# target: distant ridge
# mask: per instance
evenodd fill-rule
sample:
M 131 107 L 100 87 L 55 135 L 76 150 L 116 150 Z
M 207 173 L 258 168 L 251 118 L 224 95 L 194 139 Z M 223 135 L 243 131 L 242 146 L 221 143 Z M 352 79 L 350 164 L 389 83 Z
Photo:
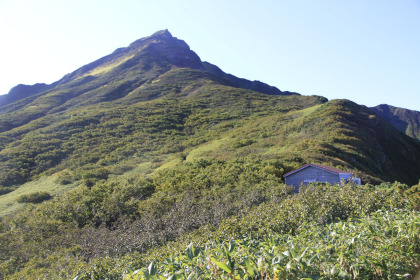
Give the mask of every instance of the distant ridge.
M 418 111 L 401 108 L 385 104 L 382 104 L 375 107 L 370 108 L 377 114 L 399 130 L 407 135 L 416 139 L 420 140 L 420 112 Z
M 2 95 L 0 95 L 0 106 L 3 106 L 20 100 L 21 99 L 34 95 L 41 92 L 45 91 L 54 86 L 54 84 L 49 85 L 42 83 L 38 83 L 33 85 L 28 85 L 20 84 L 14 87 L 10 90 L 8 94 Z

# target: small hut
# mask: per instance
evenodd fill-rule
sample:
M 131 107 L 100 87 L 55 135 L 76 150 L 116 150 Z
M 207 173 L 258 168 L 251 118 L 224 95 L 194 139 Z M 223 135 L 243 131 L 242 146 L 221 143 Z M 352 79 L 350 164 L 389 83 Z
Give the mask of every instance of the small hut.
M 335 184 L 339 183 L 343 181 L 345 182 L 352 181 L 359 185 L 361 184 L 360 178 L 354 178 L 353 174 L 330 166 L 315 164 L 310 163 L 303 166 L 288 173 L 284 175 L 286 185 L 295 186 L 295 192 L 298 192 L 300 184 L 307 185 L 313 182 L 321 182 L 326 183 Z

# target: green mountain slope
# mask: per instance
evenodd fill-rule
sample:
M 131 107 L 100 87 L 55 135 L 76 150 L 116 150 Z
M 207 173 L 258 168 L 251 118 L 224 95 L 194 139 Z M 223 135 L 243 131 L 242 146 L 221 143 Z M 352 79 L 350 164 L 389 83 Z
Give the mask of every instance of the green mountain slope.
M 420 112 L 392 106 L 386 104 L 382 104 L 375 107 L 370 108 L 378 115 L 387 121 L 392 125 L 402 132 L 416 139 L 420 140 Z
M 315 96 L 303 96 L 279 90 L 259 82 L 253 82 L 235 77 L 208 63 L 203 63 L 184 41 L 178 40 L 165 30 L 139 40 L 67 75 L 44 91 L 21 99 L 13 103 L 0 107 L 0 182 L 2 193 L 10 191 L 23 183 L 43 175 L 49 175 L 62 170 L 68 170 L 68 177 L 64 181 L 77 181 L 83 178 L 99 179 L 122 174 L 124 170 L 134 169 L 139 165 L 152 162 L 147 173 L 168 162 L 175 163 L 174 158 L 191 159 L 205 158 L 232 159 L 238 157 L 276 158 L 283 161 L 286 171 L 308 162 L 324 163 L 354 171 L 367 181 L 396 180 L 412 184 L 418 182 L 420 148 L 418 143 L 405 136 L 373 115 L 364 107 L 348 101 L 331 101 Z

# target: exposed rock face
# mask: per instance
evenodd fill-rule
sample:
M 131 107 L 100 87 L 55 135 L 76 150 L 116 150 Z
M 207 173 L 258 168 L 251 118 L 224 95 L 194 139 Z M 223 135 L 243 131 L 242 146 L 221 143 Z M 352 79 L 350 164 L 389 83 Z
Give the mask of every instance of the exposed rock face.
M 116 49 L 113 53 L 88 64 L 69 74 L 59 81 L 60 85 L 78 77 L 83 76 L 91 72 L 96 68 L 102 67 L 123 59 L 127 57 L 134 57 L 130 59 L 131 65 L 126 66 L 132 66 L 140 60 L 148 59 L 151 60 L 164 63 L 163 59 L 168 63 L 178 67 L 186 67 L 196 69 L 203 69 L 201 60 L 197 54 L 191 50 L 187 44 L 184 41 L 172 36 L 168 30 L 162 30 L 148 37 L 142 38 L 132 43 L 127 47 Z
M 196 69 L 203 69 L 202 61 L 196 53 L 192 51 L 188 45 L 184 41 L 172 36 L 168 30 L 164 30 L 155 33 L 151 36 L 133 43 L 129 47 L 136 47 L 138 44 L 141 48 L 142 45 L 149 43 L 149 48 L 158 55 L 166 58 L 173 64 L 179 67 L 186 67 Z M 150 43 L 150 39 L 152 42 Z
M 207 62 L 204 62 L 203 65 L 205 70 L 213 74 L 226 79 L 232 82 L 236 86 L 241 88 L 248 89 L 252 90 L 271 95 L 283 95 L 298 94 L 296 93 L 282 92 L 277 88 L 264 83 L 259 81 L 252 81 L 241 78 L 228 74 L 224 72 L 217 66 Z

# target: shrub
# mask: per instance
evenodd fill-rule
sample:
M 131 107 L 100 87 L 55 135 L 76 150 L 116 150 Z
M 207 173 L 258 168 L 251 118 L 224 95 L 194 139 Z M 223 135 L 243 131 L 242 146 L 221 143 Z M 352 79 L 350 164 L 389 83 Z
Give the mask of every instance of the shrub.
M 16 187 L 1 187 L 0 185 L 0 195 L 6 194 L 15 190 L 16 189 L 18 188 Z
M 40 203 L 46 200 L 48 200 L 52 198 L 52 196 L 47 192 L 34 192 L 36 193 L 26 194 L 21 196 L 16 200 L 20 203 Z
M 242 140 L 238 140 L 232 143 L 232 148 L 235 149 L 243 147 L 248 146 L 256 142 L 255 140 L 249 139 L 240 139 Z
M 419 213 L 398 210 L 393 212 L 383 211 L 377 211 L 366 217 L 345 222 L 338 222 L 323 226 L 312 223 L 304 223 L 296 235 L 286 234 L 270 234 L 258 237 L 244 236 L 235 240 L 231 239 L 219 241 L 210 240 L 201 245 L 192 243 L 183 251 L 175 253 L 163 261 L 153 262 L 148 266 L 125 275 L 124 279 L 134 279 L 138 280 L 147 279 L 396 279 L 407 278 L 413 275 L 416 269 L 415 263 L 419 256 L 418 246 L 419 232 Z M 92 279 L 90 274 L 80 275 L 80 279 Z
M 70 184 L 75 180 L 73 176 L 69 171 L 64 171 L 66 172 L 62 172 L 58 177 L 55 182 L 62 185 L 66 185 Z

